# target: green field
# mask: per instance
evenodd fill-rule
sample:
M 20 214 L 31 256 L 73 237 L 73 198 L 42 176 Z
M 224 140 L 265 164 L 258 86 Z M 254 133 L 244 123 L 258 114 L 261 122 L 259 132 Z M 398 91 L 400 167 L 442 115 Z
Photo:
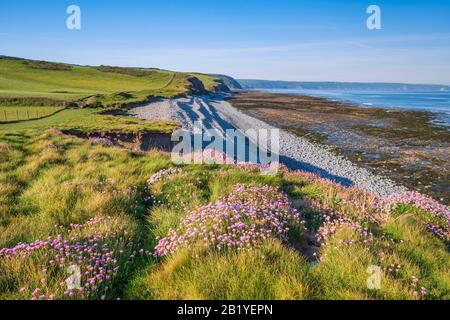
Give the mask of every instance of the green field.
M 185 92 L 191 83 L 187 79 L 195 74 L 180 73 L 157 69 L 106 67 L 107 66 L 95 67 L 59 64 L 28 60 L 19 60 L 0 57 L 0 106 L 5 104 L 10 98 L 20 98 L 24 101 L 32 101 L 37 98 L 44 98 L 63 101 L 79 101 L 96 95 L 94 100 L 101 102 L 107 106 L 117 104 L 145 101 L 148 96 L 174 96 Z M 202 74 L 196 74 L 204 84 L 207 89 L 212 89 L 216 83 L 213 77 Z
M 154 90 L 164 87 L 172 77 L 172 73 L 168 72 L 155 72 L 155 75 L 144 77 L 135 77 L 121 74 L 106 72 L 102 72 L 92 67 L 73 66 L 71 70 L 53 70 L 32 68 L 21 61 L 1 59 L 0 62 L 0 96 L 15 97 L 44 97 L 58 99 L 79 99 L 90 95 L 101 94 L 111 94 L 115 92 L 128 91 L 135 91 Z

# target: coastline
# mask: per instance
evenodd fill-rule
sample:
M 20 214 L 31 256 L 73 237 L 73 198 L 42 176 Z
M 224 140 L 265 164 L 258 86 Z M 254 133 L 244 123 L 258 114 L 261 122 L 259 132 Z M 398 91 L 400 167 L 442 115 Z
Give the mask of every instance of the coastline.
M 387 177 L 411 190 L 428 194 L 447 205 L 450 203 L 448 176 L 450 171 L 448 160 L 450 152 L 450 133 L 446 128 L 437 126 L 432 123 L 433 113 L 424 111 L 401 110 L 367 107 L 363 108 L 357 105 L 322 98 L 288 94 L 253 91 L 239 91 L 228 101 L 235 107 L 246 114 L 316 143 L 329 147 L 336 155 L 343 156 L 359 166 L 373 173 Z
M 450 93 L 447 91 L 396 91 L 350 90 L 316 89 L 318 90 L 308 89 L 259 89 L 255 88 L 248 91 L 275 93 L 276 94 L 288 94 L 326 99 L 341 104 L 352 106 L 357 106 L 363 108 L 378 108 L 390 111 L 415 111 L 428 113 L 432 116 L 431 123 L 435 125 L 445 127 L 450 131 L 450 110 L 449 106 L 450 98 Z
M 336 154 L 326 146 L 296 135 L 282 128 L 279 138 L 280 152 L 280 162 L 286 165 L 293 170 L 301 170 L 313 173 L 347 187 L 354 186 L 380 197 L 405 192 L 406 188 L 395 183 L 389 179 L 358 166 L 341 155 Z M 179 122 L 183 128 L 189 131 L 193 130 L 194 121 L 202 121 L 204 128 L 213 128 L 223 132 L 232 128 L 241 130 L 254 129 L 273 129 L 278 127 L 242 112 L 219 96 L 193 96 L 175 99 L 161 99 L 134 109 L 130 110 L 131 114 L 142 119 L 153 120 L 169 120 Z

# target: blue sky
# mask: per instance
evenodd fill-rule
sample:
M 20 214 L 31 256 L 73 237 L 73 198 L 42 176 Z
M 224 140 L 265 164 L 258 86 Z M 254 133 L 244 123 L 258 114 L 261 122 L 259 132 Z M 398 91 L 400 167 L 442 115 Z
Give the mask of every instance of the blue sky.
M 259 0 L 158 0 L 103 1 L 99 0 L 42 0 L 38 1 L 0 0 L 0 54 L 81 64 L 156 67 L 184 71 L 196 71 L 228 74 L 238 78 L 250 78 L 309 81 L 375 81 L 450 84 L 450 1 L 402 0 L 381 1 L 347 0 L 343 1 Z M 81 7 L 81 30 L 67 30 L 66 25 L 66 9 L 71 3 Z M 368 30 L 366 8 L 372 4 L 380 6 L 382 13 L 382 30 Z

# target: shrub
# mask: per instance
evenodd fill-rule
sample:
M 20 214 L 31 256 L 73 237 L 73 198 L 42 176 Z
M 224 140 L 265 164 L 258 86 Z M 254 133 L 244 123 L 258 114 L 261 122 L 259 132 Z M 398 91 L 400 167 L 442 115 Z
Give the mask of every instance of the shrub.
M 40 69 L 58 71 L 68 71 L 72 70 L 72 66 L 68 64 L 59 63 L 43 61 L 29 60 L 27 60 L 23 62 L 23 63 L 31 68 L 36 69 Z
M 139 77 L 153 76 L 158 75 L 158 72 L 154 70 L 135 68 L 124 67 L 120 67 L 106 66 L 103 65 L 98 67 L 97 66 L 97 70 L 103 72 L 107 72 L 121 74 Z

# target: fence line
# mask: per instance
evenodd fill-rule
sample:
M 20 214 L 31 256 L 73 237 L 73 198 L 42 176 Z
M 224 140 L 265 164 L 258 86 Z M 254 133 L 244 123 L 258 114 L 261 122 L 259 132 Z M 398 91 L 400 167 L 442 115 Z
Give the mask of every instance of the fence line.
M 49 116 L 61 110 L 66 109 L 63 107 L 33 107 L 35 108 L 19 107 L 16 108 L 12 107 L 0 107 L 0 121 L 5 122 L 22 121 L 33 120 Z

